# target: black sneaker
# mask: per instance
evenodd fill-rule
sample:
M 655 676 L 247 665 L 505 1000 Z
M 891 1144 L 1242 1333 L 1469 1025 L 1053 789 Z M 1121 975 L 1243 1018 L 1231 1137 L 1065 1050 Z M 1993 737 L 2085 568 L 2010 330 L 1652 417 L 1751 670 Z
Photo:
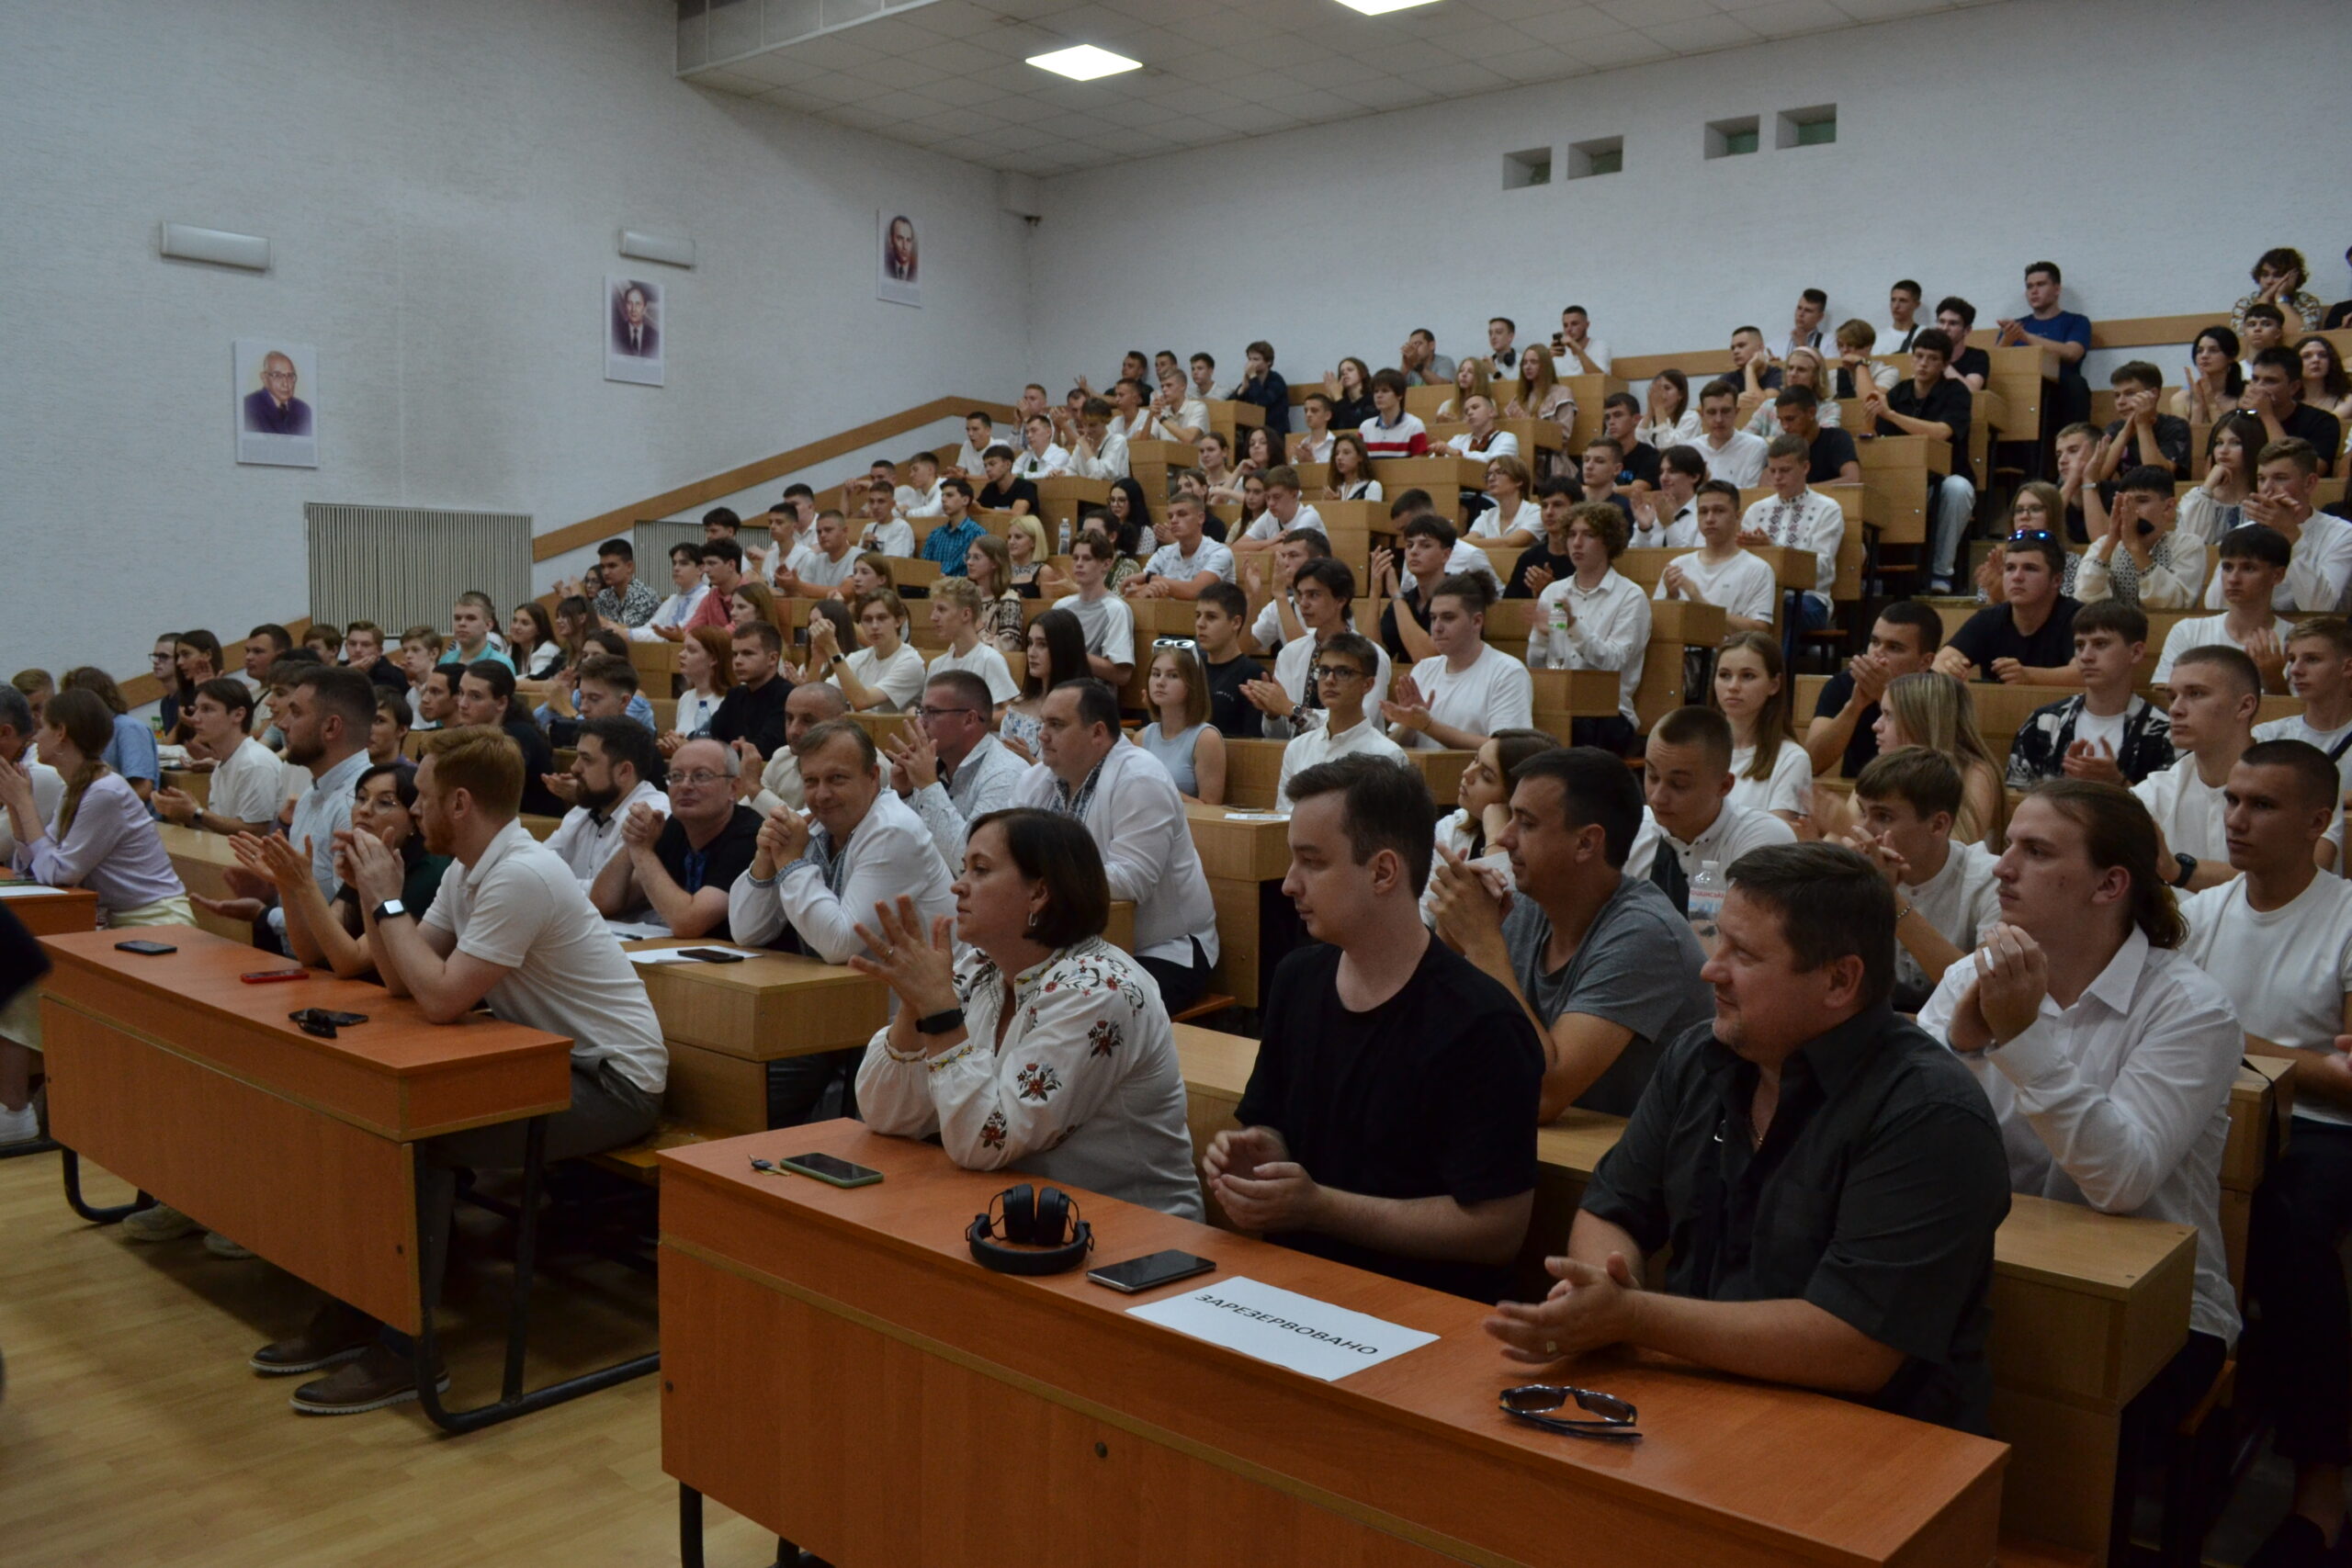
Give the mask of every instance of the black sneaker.
M 314 1372 L 357 1357 L 378 1337 L 380 1327 L 376 1319 L 332 1298 L 314 1313 L 309 1324 L 296 1335 L 264 1346 L 249 1359 L 250 1367 L 266 1377 Z
M 299 1414 L 339 1416 L 368 1412 L 417 1398 L 418 1391 L 412 1357 L 394 1351 L 379 1340 L 370 1343 L 358 1357 L 328 1376 L 298 1387 L 288 1403 Z M 435 1371 L 435 1392 L 446 1391 L 449 1382 L 445 1371 Z

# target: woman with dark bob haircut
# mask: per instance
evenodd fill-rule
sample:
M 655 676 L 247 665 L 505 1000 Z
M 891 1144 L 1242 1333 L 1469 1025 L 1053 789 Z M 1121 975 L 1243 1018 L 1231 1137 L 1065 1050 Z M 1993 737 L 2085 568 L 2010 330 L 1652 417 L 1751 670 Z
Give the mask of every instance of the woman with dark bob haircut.
M 876 906 L 873 925 L 857 931 L 873 957 L 853 956 L 852 966 L 888 981 L 897 997 L 893 1018 L 870 1042 L 856 1079 L 860 1112 L 876 1131 L 916 1139 L 937 1135 L 950 1156 L 967 1169 L 1011 1169 L 1195 1220 L 1204 1217 L 1172 1029 L 1154 980 L 1135 960 L 1102 939 L 1111 904 L 1101 856 L 1089 832 L 1075 818 L 1020 807 L 981 815 L 969 829 L 953 928 L 944 916 L 926 932 L 910 899 Z

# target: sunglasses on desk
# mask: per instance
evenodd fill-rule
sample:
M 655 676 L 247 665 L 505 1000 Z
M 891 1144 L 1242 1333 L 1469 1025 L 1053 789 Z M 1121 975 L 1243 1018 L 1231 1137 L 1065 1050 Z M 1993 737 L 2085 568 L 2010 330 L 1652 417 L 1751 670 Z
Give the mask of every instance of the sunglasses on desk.
M 1633 1404 L 1606 1393 L 1566 1385 L 1525 1384 L 1505 1389 L 1499 1396 L 1499 1407 L 1506 1414 L 1540 1427 L 1566 1435 L 1614 1441 L 1638 1441 L 1642 1435 L 1635 1427 L 1638 1413 Z M 1551 1414 L 1571 1402 L 1595 1419 L 1563 1418 Z

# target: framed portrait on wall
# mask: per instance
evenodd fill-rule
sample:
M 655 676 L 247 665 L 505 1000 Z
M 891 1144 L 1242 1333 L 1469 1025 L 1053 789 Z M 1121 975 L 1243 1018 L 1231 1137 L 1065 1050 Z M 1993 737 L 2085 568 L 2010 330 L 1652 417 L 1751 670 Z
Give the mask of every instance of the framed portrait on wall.
M 666 321 L 664 288 L 661 282 L 610 275 L 606 278 L 605 379 L 658 387 L 665 385 Z
M 233 342 L 233 380 L 237 463 L 318 468 L 318 389 L 314 347 L 275 339 L 240 339 Z
M 883 300 L 921 308 L 921 289 L 919 226 L 914 217 L 883 207 L 877 209 L 877 255 L 876 297 Z

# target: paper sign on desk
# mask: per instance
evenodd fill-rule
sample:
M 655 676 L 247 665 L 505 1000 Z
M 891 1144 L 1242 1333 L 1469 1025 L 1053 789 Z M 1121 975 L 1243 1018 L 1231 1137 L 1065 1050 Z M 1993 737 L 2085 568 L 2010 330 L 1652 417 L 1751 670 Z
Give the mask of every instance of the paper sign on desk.
M 61 896 L 68 890 L 39 883 L 24 882 L 0 882 L 0 899 L 52 896 Z
M 1177 1297 L 1128 1309 L 1131 1314 L 1176 1331 L 1323 1381 L 1334 1381 L 1434 1341 L 1439 1336 L 1406 1327 L 1243 1277 L 1230 1277 Z

